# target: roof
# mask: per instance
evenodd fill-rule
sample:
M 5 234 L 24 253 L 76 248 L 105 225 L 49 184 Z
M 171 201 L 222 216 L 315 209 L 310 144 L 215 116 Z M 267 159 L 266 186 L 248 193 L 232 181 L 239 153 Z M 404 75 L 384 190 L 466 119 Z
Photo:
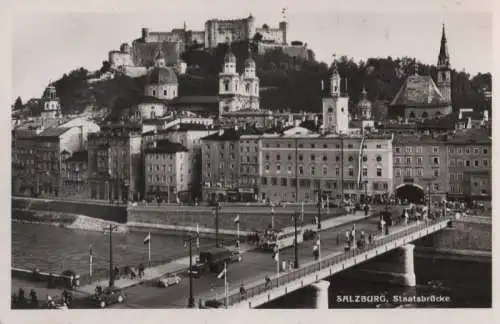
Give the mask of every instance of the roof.
M 309 53 L 307 47 L 303 46 L 283 46 L 282 49 L 283 53 L 284 53 L 292 57 L 298 57 L 306 59 L 309 57 Z
M 141 99 L 140 104 L 147 104 L 154 103 L 161 104 L 165 105 L 169 103 L 168 102 L 167 100 L 163 100 L 155 97 L 149 96 L 145 96 Z
M 394 136 L 393 145 L 410 144 L 430 145 L 433 144 L 445 143 L 448 139 L 448 135 L 438 135 L 438 136 L 419 134 L 406 134 L 404 135 L 398 135 Z
M 57 128 L 49 128 L 42 131 L 38 136 L 41 137 L 58 137 L 60 136 L 70 129 L 70 128 L 59 127 Z
M 218 104 L 219 102 L 219 97 L 217 96 L 181 96 L 175 98 L 170 102 L 173 104 Z
M 261 135 L 264 133 L 262 132 L 254 129 L 238 130 L 231 128 L 232 129 L 219 130 L 219 132 L 210 135 L 203 138 L 202 139 L 202 140 L 213 141 L 224 141 L 239 140 L 239 138 L 243 135 Z
M 23 129 L 16 129 L 12 131 L 13 138 L 14 136 L 18 139 L 25 138 L 30 138 L 37 135 L 35 130 Z
M 165 67 L 156 67 L 154 68 L 148 72 L 147 79 L 147 84 L 178 84 L 178 79 L 173 68 Z
M 80 151 L 73 153 L 73 155 L 67 159 L 66 158 L 66 162 L 87 162 L 88 160 L 88 151 L 84 150 L 86 151 Z
M 414 75 L 408 76 L 393 100 L 390 106 L 428 107 L 429 106 L 440 106 L 448 104 L 430 76 L 423 76 L 416 74 Z
M 492 144 L 491 130 L 483 128 L 472 128 L 470 129 L 466 129 L 460 130 L 455 132 L 454 136 L 448 139 L 448 142 L 456 144 Z
M 148 136 L 156 134 L 164 134 L 173 132 L 192 131 L 203 131 L 212 130 L 214 129 L 210 127 L 203 124 L 191 123 L 181 123 L 170 127 L 166 129 L 161 129 L 154 131 L 156 130 L 151 130 L 142 134 L 144 136 Z
M 447 115 L 440 118 L 428 119 L 418 123 L 418 129 L 432 129 L 451 130 L 455 129 L 457 121 L 458 121 L 458 117 L 456 114 L 452 113 L 452 114 Z
M 162 153 L 171 154 L 179 152 L 187 152 L 188 150 L 184 145 L 164 139 L 165 140 L 162 140 L 156 141 L 156 147 L 153 146 L 155 145 L 150 143 L 151 146 L 149 146 L 143 151 L 146 153 Z
M 139 41 L 134 41 L 131 49 L 132 57 L 135 66 L 154 66 L 155 58 L 158 52 L 159 46 L 165 58 L 165 65 L 173 65 L 177 63 L 180 57 L 180 52 L 178 43 L 174 42 L 150 42 L 146 43 Z

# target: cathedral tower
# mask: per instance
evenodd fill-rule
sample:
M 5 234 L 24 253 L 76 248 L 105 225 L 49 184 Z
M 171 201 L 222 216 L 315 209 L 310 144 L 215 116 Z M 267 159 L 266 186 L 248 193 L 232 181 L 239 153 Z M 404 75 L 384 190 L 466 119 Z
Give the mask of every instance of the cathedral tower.
M 444 98 L 447 102 L 451 103 L 451 79 L 450 58 L 448 50 L 444 23 L 442 29 L 442 34 L 437 66 L 437 86 Z
M 324 132 L 343 133 L 347 132 L 348 128 L 349 118 L 348 104 L 349 98 L 347 92 L 347 85 L 344 93 L 341 92 L 341 78 L 335 57 L 332 66 L 332 74 L 330 78 L 330 87 L 329 95 L 323 99 L 323 128 Z
M 228 51 L 224 58 L 224 62 L 223 71 L 219 75 L 219 113 L 240 110 L 241 108 L 241 102 L 239 94 L 241 90 L 240 89 L 240 80 L 239 75 L 236 70 L 236 56 L 232 53 L 230 44 L 228 44 Z
M 244 62 L 243 85 L 244 88 L 242 90 L 244 95 L 247 99 L 247 103 L 244 108 L 249 108 L 255 110 L 259 110 L 259 80 L 256 74 L 256 64 L 252 56 L 251 49 L 249 45 L 248 50 L 248 57 Z

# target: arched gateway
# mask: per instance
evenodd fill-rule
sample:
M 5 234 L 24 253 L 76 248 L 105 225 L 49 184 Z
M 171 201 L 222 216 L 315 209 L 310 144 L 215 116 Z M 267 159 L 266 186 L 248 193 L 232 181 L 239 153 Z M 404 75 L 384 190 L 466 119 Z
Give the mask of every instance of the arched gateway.
M 421 203 L 423 202 L 425 197 L 425 193 L 421 185 L 410 183 L 406 183 L 408 184 L 402 184 L 396 187 L 395 192 L 396 197 L 402 200 L 407 200 L 412 203 Z

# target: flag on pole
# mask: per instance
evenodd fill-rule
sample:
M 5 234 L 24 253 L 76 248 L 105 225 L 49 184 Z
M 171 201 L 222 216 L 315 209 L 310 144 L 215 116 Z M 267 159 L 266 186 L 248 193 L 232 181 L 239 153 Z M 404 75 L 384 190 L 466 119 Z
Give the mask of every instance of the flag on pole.
M 149 232 L 148 234 L 144 240 L 144 244 L 148 244 L 150 242 L 151 238 L 151 236 Z
M 218 279 L 222 279 L 226 274 L 227 270 L 225 266 L 224 268 L 217 276 Z
M 273 255 L 273 259 L 277 262 L 279 261 L 279 249 L 277 245 L 276 245 L 274 249 Z
M 238 214 L 234 219 L 234 223 L 236 223 L 236 224 L 240 222 L 240 219 Z

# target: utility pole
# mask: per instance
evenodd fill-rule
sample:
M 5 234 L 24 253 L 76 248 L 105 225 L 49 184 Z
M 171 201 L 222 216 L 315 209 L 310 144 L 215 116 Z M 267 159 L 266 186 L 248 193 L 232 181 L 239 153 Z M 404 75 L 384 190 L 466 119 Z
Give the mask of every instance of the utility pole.
M 340 183 L 341 189 L 341 207 L 343 207 L 344 203 L 344 145 L 343 136 L 342 134 L 340 135 L 341 145 L 340 143 L 341 149 L 341 185 Z
M 321 205 L 322 195 L 323 193 L 321 188 L 320 188 L 316 190 L 318 199 L 318 205 L 317 222 L 317 229 L 320 230 L 321 230 Z
M 298 246 L 298 222 L 298 218 L 299 216 L 297 212 L 295 212 L 294 217 L 294 253 L 295 257 L 294 264 L 294 268 L 297 269 L 299 268 Z
M 112 233 L 117 229 L 117 225 L 115 225 L 110 224 L 110 225 L 105 227 L 104 229 L 105 233 L 108 232 L 109 236 L 109 286 L 110 288 L 114 287 L 114 281 L 113 260 L 113 256 Z
M 194 308 L 195 302 L 194 303 L 193 284 L 192 261 L 192 241 L 197 238 L 191 236 L 187 239 L 189 246 L 189 291 L 188 304 L 188 308 Z
M 295 139 L 295 183 L 295 202 L 298 203 L 299 186 L 298 179 L 298 141 L 296 137 Z
M 216 247 L 220 247 L 219 242 L 219 216 L 220 204 L 221 203 L 217 202 L 215 208 L 215 231 Z

